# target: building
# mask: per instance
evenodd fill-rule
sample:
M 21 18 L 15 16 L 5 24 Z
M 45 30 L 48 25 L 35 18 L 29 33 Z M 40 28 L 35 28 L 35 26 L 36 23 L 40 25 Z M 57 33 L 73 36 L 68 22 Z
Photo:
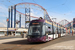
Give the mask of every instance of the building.
M 15 35 L 15 31 L 16 31 L 16 35 L 20 35 L 24 33 L 27 33 L 28 31 L 28 29 L 22 28 L 15 28 L 17 29 L 13 28 L 8 28 L 8 35 Z M 0 28 L 0 36 L 6 36 L 7 34 L 7 28 L 3 27 L 5 28 Z

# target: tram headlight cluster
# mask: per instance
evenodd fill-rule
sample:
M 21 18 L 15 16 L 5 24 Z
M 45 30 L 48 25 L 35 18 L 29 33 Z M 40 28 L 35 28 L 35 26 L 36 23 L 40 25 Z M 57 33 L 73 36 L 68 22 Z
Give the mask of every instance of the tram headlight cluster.
M 30 36 L 27 37 L 30 38 Z
M 36 37 L 39 38 L 40 38 L 40 36 Z

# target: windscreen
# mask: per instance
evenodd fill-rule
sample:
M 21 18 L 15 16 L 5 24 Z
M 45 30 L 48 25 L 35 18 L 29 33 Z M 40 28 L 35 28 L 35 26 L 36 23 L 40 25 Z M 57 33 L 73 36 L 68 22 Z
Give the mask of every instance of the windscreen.
M 41 35 L 41 26 L 39 25 L 31 25 L 29 28 L 28 36 L 29 35 Z

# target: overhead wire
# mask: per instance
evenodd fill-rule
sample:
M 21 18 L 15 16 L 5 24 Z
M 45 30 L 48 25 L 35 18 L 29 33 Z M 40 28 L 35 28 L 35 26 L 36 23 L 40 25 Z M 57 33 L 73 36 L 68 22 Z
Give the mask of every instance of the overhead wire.
M 10 0 L 6 0 L 12 4 L 15 4 L 10 1 Z
M 5 13 L 1 11 L 0 13 L 4 14 L 6 17 L 6 13 Z M 4 4 L 0 3 L 1 4 L 6 6 L 8 7 L 10 7 Z M 1 7 L 0 9 L 2 9 Z
M 4 14 L 5 17 L 7 17 L 7 14 L 3 12 L 0 12 L 0 13 Z
M 37 4 L 34 0 L 32 1 Z
M 10 6 L 0 3 L 1 4 L 6 6 L 8 7 Z
M 51 8 L 48 9 L 50 9 L 58 7 L 62 5 L 65 5 L 67 1 L 67 0 L 64 2 L 64 3 Z

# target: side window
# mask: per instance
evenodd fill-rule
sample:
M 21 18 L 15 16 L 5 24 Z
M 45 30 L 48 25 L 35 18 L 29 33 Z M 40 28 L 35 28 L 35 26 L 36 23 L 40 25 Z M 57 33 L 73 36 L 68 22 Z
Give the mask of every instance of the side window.
M 46 34 L 49 34 L 49 28 L 51 27 L 46 26 Z
M 29 27 L 28 32 L 29 36 L 30 35 L 32 34 L 29 32 L 33 32 L 30 30 L 33 28 Z
M 48 26 L 46 26 L 46 30 L 45 30 L 47 34 L 48 30 Z
M 54 35 L 55 33 L 55 25 L 54 27 Z
M 57 35 L 57 27 L 55 27 L 55 32 Z
M 52 31 L 52 28 L 48 26 L 46 26 L 46 30 L 45 28 L 46 34 L 50 35 Z
M 62 27 L 61 29 L 61 34 L 62 32 Z
M 64 33 L 66 33 L 66 30 L 64 30 Z
M 60 34 L 61 32 L 61 27 L 60 29 Z
M 48 33 L 50 36 L 51 32 L 51 27 L 48 27 Z
M 59 33 L 59 27 L 58 29 L 58 35 Z
M 61 31 L 59 27 L 59 31 L 58 29 L 59 33 L 59 35 Z
M 45 35 L 45 25 L 43 25 L 42 31 L 42 35 Z
M 61 29 L 62 32 L 60 33 L 63 33 L 63 29 Z
M 63 33 L 65 33 L 64 30 L 63 28 Z

